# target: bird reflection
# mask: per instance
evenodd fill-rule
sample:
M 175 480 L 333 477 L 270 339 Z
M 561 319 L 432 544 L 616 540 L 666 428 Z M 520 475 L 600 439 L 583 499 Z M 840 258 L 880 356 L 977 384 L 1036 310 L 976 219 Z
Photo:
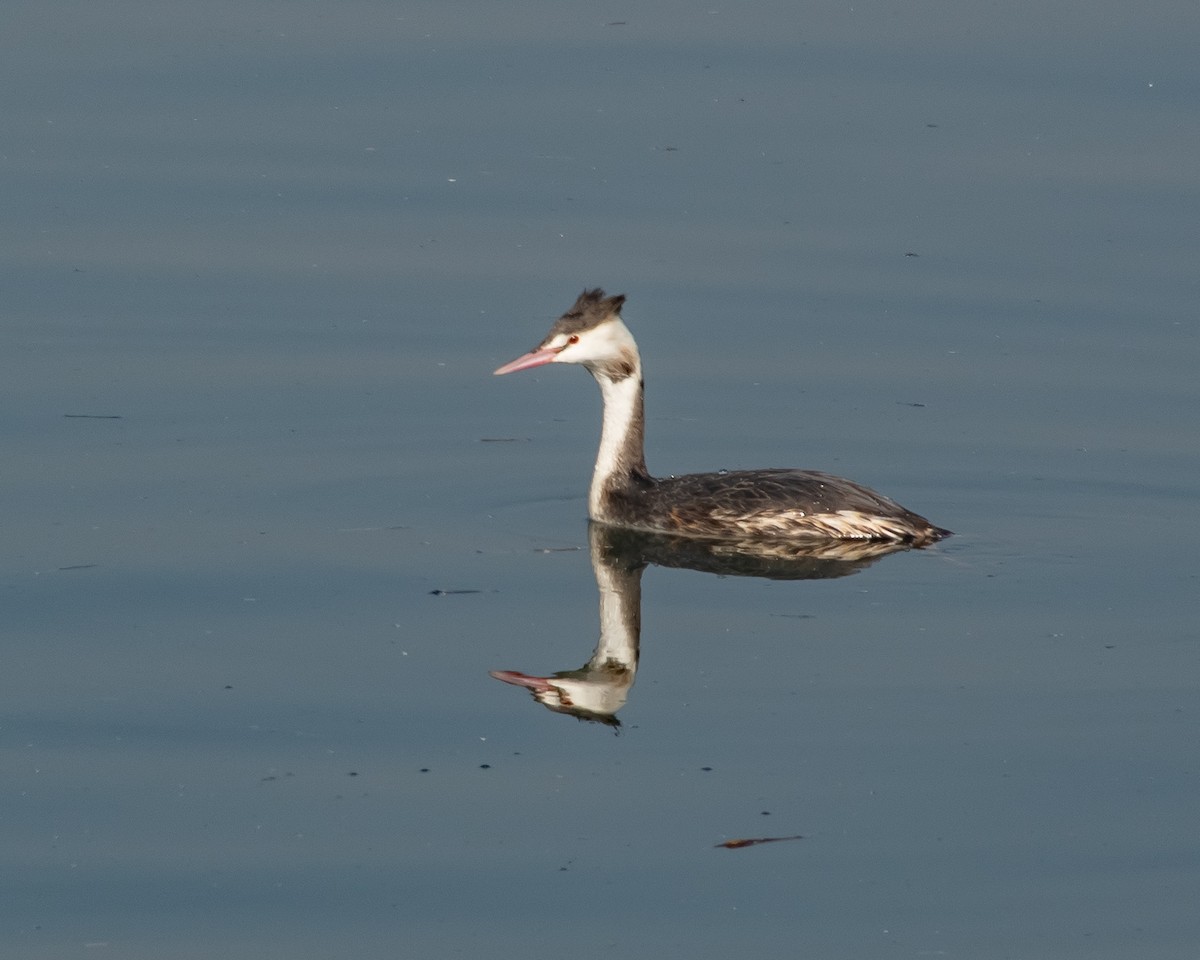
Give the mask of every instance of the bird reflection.
M 692 569 L 724 576 L 745 576 L 781 580 L 831 579 L 855 574 L 887 554 L 910 549 L 896 542 L 838 541 L 813 543 L 767 542 L 760 540 L 702 540 L 622 529 L 594 522 L 589 524 L 590 556 L 600 595 L 600 639 L 590 659 L 580 668 L 541 677 L 503 669 L 489 672 L 493 678 L 531 690 L 534 699 L 552 711 L 617 728 L 621 725 L 615 714 L 625 703 L 635 678 L 639 654 L 642 574 L 647 565 Z

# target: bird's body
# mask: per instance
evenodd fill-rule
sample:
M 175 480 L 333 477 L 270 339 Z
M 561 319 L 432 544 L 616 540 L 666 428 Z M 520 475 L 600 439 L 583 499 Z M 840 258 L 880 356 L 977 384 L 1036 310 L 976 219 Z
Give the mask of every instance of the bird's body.
M 602 435 L 589 495 L 589 514 L 595 521 L 625 528 L 693 537 L 720 538 L 727 537 L 802 540 L 866 540 L 900 542 L 922 547 L 950 534 L 889 499 L 857 483 L 822 472 L 794 469 L 729 471 L 654 478 L 645 467 L 643 385 L 638 347 L 619 316 L 624 296 L 606 297 L 601 289 L 585 291 L 535 350 L 494 371 L 502 374 L 550 363 L 577 363 L 586 367 L 599 384 L 604 402 Z
M 865 487 L 839 477 L 816 471 L 781 468 L 674 476 L 610 489 L 595 519 L 628 528 L 705 537 L 724 537 L 732 534 L 765 538 L 791 538 L 896 540 L 925 542 L 945 536 L 921 517 Z

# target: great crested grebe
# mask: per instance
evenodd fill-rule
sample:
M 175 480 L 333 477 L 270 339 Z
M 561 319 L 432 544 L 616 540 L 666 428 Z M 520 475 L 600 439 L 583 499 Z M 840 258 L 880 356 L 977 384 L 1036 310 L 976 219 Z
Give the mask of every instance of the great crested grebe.
M 625 295 L 610 296 L 598 288 L 584 291 L 570 309 L 555 322 L 546 338 L 532 351 L 495 370 L 500 375 L 552 363 L 581 363 L 597 381 L 603 397 L 603 423 L 600 444 L 589 494 L 589 514 L 594 521 L 619 527 L 696 537 L 801 540 L 872 540 L 926 546 L 951 534 L 865 486 L 826 473 L 795 469 L 730 471 L 655 478 L 646 469 L 644 454 L 643 380 L 639 353 L 634 339 L 619 315 Z

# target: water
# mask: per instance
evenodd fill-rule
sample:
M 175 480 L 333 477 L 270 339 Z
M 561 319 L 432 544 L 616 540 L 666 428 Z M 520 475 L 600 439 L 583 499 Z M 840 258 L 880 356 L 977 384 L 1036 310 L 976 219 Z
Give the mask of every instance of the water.
M 5 954 L 27 958 L 592 956 L 1193 957 L 1197 949 L 1197 588 L 1192 544 L 1197 498 L 1195 12 L 1191 5 L 787 5 L 208 4 L 194 9 L 121 2 L 11 5 L 3 38 L 5 248 L 3 694 Z M 640 661 L 614 729 L 552 713 L 487 671 L 550 675 L 584 666 L 601 635 L 584 500 L 599 418 L 595 389 L 578 369 L 489 373 L 535 343 L 582 286 L 623 291 L 648 372 L 649 465 L 659 472 L 780 465 L 827 469 L 870 484 L 958 534 L 935 550 L 897 554 L 837 580 L 770 580 L 650 566 L 640 582 Z M 726 840 L 795 835 L 805 839 L 725 850 Z

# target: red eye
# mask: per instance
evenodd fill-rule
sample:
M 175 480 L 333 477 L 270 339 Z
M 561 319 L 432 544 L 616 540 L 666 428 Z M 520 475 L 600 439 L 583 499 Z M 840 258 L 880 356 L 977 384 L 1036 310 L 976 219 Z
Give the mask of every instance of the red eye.
M 580 339 L 578 335 L 573 335 L 568 338 L 568 345 L 572 345 L 578 343 Z

